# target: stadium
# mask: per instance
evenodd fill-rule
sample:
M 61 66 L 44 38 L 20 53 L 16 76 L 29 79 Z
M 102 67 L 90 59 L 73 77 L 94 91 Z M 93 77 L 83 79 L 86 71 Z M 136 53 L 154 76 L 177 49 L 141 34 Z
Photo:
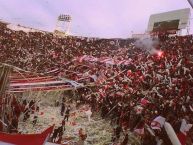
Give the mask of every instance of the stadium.
M 77 22 L 76 18 L 67 13 L 57 15 L 55 27 L 52 32 L 43 29 L 32 27 L 28 25 L 21 24 L 5 19 L 0 19 L 0 145 L 193 145 L 193 39 L 191 23 L 191 16 L 193 5 L 193 1 L 189 0 L 185 3 L 189 7 L 178 9 L 158 12 L 149 14 L 148 23 L 143 33 L 132 33 L 130 37 L 122 38 L 114 35 L 110 38 L 87 36 L 73 35 L 74 21 Z

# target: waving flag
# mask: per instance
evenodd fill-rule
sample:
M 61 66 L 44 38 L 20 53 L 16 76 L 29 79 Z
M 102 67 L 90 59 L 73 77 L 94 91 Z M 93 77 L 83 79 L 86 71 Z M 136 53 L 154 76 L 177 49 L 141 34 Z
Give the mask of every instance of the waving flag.
M 155 129 L 161 130 L 161 129 L 164 125 L 166 118 L 162 117 L 163 116 L 159 116 L 155 118 L 151 123 L 151 128 L 157 130 Z
M 121 65 L 121 64 L 125 65 L 129 65 L 131 63 L 132 59 L 129 58 L 128 60 L 119 60 L 116 58 L 104 57 L 98 58 L 91 56 L 88 55 L 84 55 L 75 59 L 74 60 L 74 61 L 78 61 L 80 63 L 84 62 L 82 61 L 89 62 L 98 62 L 111 65 Z
M 51 126 L 42 133 L 40 134 L 12 134 L 0 133 L 0 144 L 3 145 L 43 145 L 47 140 L 47 139 L 50 135 L 52 131 L 54 126 Z

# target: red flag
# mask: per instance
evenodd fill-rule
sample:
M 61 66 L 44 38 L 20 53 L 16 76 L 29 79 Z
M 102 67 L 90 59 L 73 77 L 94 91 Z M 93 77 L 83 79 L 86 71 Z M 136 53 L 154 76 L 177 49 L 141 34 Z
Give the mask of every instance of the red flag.
M 49 137 L 52 132 L 55 125 L 54 125 L 50 127 L 41 133 L 41 135 L 46 136 L 47 137 L 48 135 Z
M 0 143 L 4 144 L 19 145 L 43 145 L 47 140 L 47 139 L 50 135 L 53 129 L 53 125 L 52 127 L 50 127 L 43 132 L 44 133 L 38 134 L 12 134 L 0 133 Z

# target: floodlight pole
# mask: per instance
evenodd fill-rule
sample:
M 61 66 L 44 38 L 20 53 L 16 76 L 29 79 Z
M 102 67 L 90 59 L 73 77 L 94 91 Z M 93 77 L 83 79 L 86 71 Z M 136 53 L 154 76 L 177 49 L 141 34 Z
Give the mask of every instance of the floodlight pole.
M 72 19 L 70 15 L 66 15 L 63 14 L 59 15 L 59 16 L 57 20 L 55 31 L 56 31 L 66 34 L 64 35 L 68 35 L 69 31 L 70 31 L 70 27 L 71 21 Z

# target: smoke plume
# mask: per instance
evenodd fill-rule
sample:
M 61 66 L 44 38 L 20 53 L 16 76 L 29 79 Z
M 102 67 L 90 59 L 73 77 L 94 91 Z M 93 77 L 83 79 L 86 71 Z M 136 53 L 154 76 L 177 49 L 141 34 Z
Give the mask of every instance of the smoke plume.
M 156 48 L 158 45 L 159 44 L 159 40 L 154 38 L 155 39 L 151 38 L 144 38 L 142 39 L 138 39 L 134 44 L 135 46 L 143 50 L 144 51 L 146 51 L 148 53 L 154 55 L 152 54 L 157 54 L 159 52 Z

